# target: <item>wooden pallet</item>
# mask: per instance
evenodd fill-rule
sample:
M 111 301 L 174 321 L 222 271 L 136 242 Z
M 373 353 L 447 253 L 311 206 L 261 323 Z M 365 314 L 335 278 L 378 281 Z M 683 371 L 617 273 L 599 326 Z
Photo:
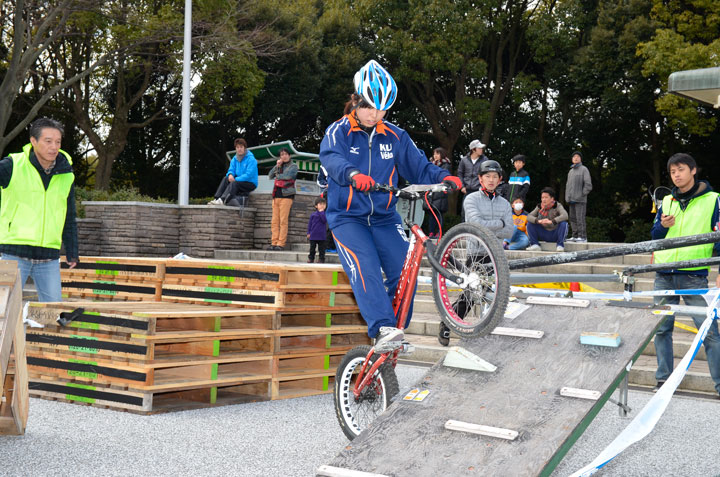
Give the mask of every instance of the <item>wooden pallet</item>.
M 6 261 L 0 261 L 0 435 L 22 435 L 25 431 L 29 412 L 28 379 L 25 354 L 24 328 L 21 317 L 22 295 L 22 288 L 16 262 Z
M 166 278 L 183 280 L 198 281 L 206 285 L 211 284 L 224 284 L 238 288 L 278 290 L 285 286 L 313 287 L 326 285 L 339 286 L 349 285 L 349 280 L 340 265 L 331 264 L 325 265 L 306 265 L 289 263 L 238 261 L 185 260 L 166 260 Z
M 141 279 L 145 278 L 162 280 L 165 275 L 165 265 L 166 259 L 119 257 L 92 257 L 82 256 L 76 267 L 70 269 L 66 263 L 61 263 L 61 275 L 63 279 L 83 280 L 94 279 L 106 280 L 125 279 Z
M 225 405 L 270 400 L 270 377 L 254 379 L 245 378 L 235 383 L 219 383 L 215 386 L 188 386 L 184 389 L 171 391 L 139 391 L 127 386 L 98 383 L 90 384 L 71 379 L 65 379 L 32 373 L 29 379 L 30 394 L 35 397 L 71 403 L 88 405 L 115 410 L 122 410 L 142 414 L 152 414 Z

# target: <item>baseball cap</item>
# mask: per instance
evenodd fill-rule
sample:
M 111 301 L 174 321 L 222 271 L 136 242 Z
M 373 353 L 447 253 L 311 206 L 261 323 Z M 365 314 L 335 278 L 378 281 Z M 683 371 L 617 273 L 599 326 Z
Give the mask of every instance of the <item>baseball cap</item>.
M 487 146 L 480 141 L 481 140 L 476 139 L 470 142 L 469 149 L 472 150 L 476 148 L 484 148 Z

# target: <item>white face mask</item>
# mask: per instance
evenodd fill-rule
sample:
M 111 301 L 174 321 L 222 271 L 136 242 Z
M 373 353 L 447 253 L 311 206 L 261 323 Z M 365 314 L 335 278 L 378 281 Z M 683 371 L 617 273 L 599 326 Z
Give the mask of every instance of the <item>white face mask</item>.
M 519 211 L 523 210 L 524 203 L 515 203 L 513 206 L 514 209 L 519 212 Z

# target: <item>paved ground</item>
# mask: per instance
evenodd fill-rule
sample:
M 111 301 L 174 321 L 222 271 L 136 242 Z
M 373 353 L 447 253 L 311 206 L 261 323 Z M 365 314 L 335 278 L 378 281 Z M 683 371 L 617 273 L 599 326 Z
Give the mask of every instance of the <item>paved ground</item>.
M 27 434 L 23 437 L 0 437 L 0 476 L 43 476 L 47 475 L 178 476 L 232 475 L 237 476 L 312 476 L 318 466 L 329 462 L 347 443 L 335 419 L 331 395 L 298 399 L 248 404 L 151 416 L 143 416 L 54 402 L 32 399 Z M 720 455 L 717 444 L 717 430 L 720 426 L 720 401 L 676 397 L 653 434 L 618 458 L 600 476 L 703 476 L 720 474 Z M 553 475 L 566 476 L 591 461 L 620 431 L 630 419 L 619 418 L 615 405 L 608 404 L 568 455 Z M 408 389 L 424 372 L 424 368 L 400 365 L 398 369 L 402 389 Z M 648 393 L 630 391 L 630 406 L 637 410 L 651 397 Z

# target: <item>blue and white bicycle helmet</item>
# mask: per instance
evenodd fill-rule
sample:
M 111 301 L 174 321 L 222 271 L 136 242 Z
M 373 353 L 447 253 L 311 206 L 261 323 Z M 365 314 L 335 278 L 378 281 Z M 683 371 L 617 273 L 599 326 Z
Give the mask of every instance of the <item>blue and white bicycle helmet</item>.
M 397 85 L 392 77 L 376 60 L 371 60 L 354 75 L 354 82 L 355 92 L 374 108 L 380 110 L 387 110 L 391 108 L 395 101 L 397 94 Z

